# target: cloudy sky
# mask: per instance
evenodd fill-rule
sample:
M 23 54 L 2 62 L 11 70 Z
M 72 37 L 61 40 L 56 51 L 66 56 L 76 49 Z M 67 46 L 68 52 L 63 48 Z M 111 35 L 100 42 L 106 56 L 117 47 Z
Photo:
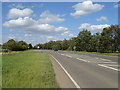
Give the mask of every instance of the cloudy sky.
M 111 25 L 114 25 L 118 23 L 118 8 L 120 5 L 119 5 L 115 2 L 99 2 L 85 1 L 83 2 L 55 2 L 28 2 L 6 2 L 2 3 L 2 27 L 3 43 L 10 39 L 14 39 L 18 41 L 21 40 L 28 42 L 26 43 L 31 43 L 34 45 L 39 43 L 43 43 L 47 42 L 51 40 L 58 40 L 69 39 L 78 35 L 78 33 L 84 29 L 87 29 L 92 32 L 92 34 L 96 33 L 97 32 L 101 32 L 102 29 Z

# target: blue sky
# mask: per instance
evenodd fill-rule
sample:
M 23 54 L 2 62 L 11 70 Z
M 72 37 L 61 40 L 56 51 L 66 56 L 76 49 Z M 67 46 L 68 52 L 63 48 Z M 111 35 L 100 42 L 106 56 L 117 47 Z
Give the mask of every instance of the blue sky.
M 119 24 L 118 23 L 118 10 L 119 4 L 118 6 L 116 2 L 99 2 L 86 1 L 82 2 L 55 2 L 21 2 L 6 2 L 2 3 L 2 27 L 3 43 L 10 39 L 14 39 L 18 41 L 21 40 L 28 42 L 26 43 L 31 43 L 34 45 L 39 43 L 43 43 L 47 42 L 51 40 L 57 40 L 70 39 L 70 38 L 78 35 L 78 33 L 84 29 L 88 29 L 93 34 L 97 32 L 101 32 L 104 27 L 108 27 L 111 25 Z

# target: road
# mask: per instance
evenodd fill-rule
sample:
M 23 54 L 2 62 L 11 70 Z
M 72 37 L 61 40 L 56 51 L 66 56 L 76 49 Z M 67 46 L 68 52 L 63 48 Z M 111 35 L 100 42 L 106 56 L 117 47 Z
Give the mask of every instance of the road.
M 75 87 L 78 88 L 118 88 L 118 69 L 118 57 L 114 56 L 108 56 L 102 55 L 90 54 L 78 53 L 63 51 L 59 51 L 57 52 L 53 51 L 49 51 L 45 50 L 47 51 L 43 51 L 44 53 L 49 54 L 54 62 L 64 71 L 65 75 L 69 78 L 69 82 L 73 84 L 74 85 L 73 88 Z M 62 73 L 58 73 L 63 75 Z M 57 65 L 56 69 L 58 67 Z M 64 82 L 63 82 L 64 84 L 66 83 Z M 62 88 L 64 88 L 63 86 Z M 62 78 L 61 79 L 62 81 Z

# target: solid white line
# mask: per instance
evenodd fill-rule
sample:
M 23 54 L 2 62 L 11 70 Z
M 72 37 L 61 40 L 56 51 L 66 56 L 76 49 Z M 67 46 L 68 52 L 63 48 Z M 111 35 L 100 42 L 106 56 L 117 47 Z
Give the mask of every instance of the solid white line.
M 61 64 L 55 57 L 51 55 L 60 66 L 63 70 L 68 76 L 73 83 L 76 87 L 76 88 L 80 88 L 80 87 L 76 82 L 67 71 Z
M 84 60 L 85 59 L 75 58 L 81 61 L 87 62 L 91 62 L 90 61 Z
M 118 69 L 111 67 L 106 66 L 101 64 L 97 64 L 100 66 L 111 69 L 116 71 L 120 71 Z

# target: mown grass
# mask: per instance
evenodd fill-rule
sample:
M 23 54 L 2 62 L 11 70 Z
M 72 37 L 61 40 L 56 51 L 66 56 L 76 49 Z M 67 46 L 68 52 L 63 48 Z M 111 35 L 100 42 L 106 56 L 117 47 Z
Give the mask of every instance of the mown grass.
M 54 70 L 53 70 L 51 62 L 48 55 L 42 53 L 38 51 L 22 51 L 24 52 L 20 52 L 15 54 L 7 55 L 3 55 L 2 59 L 3 65 L 3 69 L 2 74 L 3 72 L 2 79 L 3 79 L 2 86 L 4 88 L 58 88 L 58 86 L 56 82 L 55 77 Z
M 1 90 L 2 86 L 2 55 L 0 55 L 0 90 Z

